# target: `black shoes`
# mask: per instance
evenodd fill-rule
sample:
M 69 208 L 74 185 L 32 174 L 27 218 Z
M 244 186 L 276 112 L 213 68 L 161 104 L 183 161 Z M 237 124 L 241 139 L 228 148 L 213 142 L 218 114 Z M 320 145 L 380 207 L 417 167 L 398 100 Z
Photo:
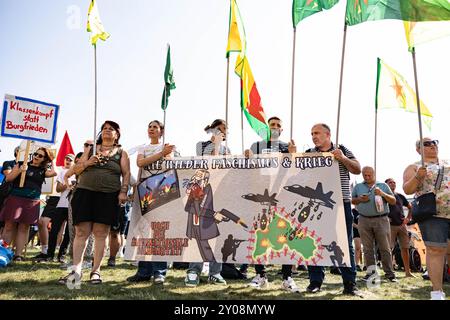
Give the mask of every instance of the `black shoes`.
M 346 284 L 344 282 L 344 287 L 343 294 L 345 295 L 349 295 L 354 296 L 363 297 L 361 293 L 358 289 L 355 284 L 350 283 Z
M 321 284 L 315 281 L 314 281 L 309 284 L 309 285 L 306 289 L 308 293 L 316 293 L 320 291 Z
M 149 276 L 141 276 L 137 274 L 136 274 L 132 276 L 127 278 L 126 280 L 129 282 L 141 282 L 150 281 L 151 277 Z

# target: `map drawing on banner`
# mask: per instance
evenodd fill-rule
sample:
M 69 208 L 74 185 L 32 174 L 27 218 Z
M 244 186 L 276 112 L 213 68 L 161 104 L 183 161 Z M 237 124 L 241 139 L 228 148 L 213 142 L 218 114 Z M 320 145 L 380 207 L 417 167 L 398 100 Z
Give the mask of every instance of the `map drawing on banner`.
M 5 99 L 1 116 L 1 136 L 46 142 L 53 144 L 55 141 L 59 106 L 57 105 L 44 102 L 21 97 L 9 95 L 5 95 Z
M 145 169 L 154 173 L 140 184 L 138 194 L 134 197 L 125 260 L 202 262 L 207 261 L 256 264 L 288 264 L 350 266 L 344 211 L 338 164 L 330 153 L 309 153 L 305 154 L 271 154 L 248 158 L 240 156 L 215 156 L 167 159 Z

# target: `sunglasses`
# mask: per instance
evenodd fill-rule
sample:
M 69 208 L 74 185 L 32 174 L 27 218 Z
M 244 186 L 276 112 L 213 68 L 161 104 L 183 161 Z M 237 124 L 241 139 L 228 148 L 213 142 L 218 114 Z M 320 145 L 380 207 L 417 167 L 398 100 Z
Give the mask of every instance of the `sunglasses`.
M 34 157 L 39 158 L 43 158 L 46 156 L 39 153 L 35 152 L 33 155 Z
M 84 143 L 84 147 L 86 148 L 89 147 L 93 147 L 93 144 Z
M 436 146 L 438 146 L 439 142 L 438 140 L 433 140 L 429 141 L 424 141 L 423 144 L 425 147 L 429 147 L 433 145 Z

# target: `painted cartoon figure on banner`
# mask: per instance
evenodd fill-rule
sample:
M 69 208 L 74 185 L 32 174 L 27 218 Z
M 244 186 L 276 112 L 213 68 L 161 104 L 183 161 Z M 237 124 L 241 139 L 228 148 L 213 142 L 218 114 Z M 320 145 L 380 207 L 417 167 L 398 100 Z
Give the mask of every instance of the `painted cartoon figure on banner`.
M 224 242 L 224 244 L 221 250 L 223 256 L 222 258 L 223 262 L 227 262 L 228 257 L 232 254 L 232 260 L 236 262 L 236 256 L 237 250 L 242 242 L 244 242 L 248 240 L 234 239 L 233 234 L 229 234 L 227 239 Z
M 198 169 L 190 180 L 185 182 L 186 192 L 188 199 L 185 206 L 185 210 L 188 214 L 186 236 L 190 239 L 194 238 L 197 242 L 203 261 L 216 262 L 215 257 L 208 240 L 216 238 L 220 235 L 218 223 L 232 221 L 243 226 L 245 229 L 247 226 L 243 220 L 231 212 L 225 209 L 218 211 L 214 210 L 212 186 L 209 183 L 210 172 L 204 169 Z

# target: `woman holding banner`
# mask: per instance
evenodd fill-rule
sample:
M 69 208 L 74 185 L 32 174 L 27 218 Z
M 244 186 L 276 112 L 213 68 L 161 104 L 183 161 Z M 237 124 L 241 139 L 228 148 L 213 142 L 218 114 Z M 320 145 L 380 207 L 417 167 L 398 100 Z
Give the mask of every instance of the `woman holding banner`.
M 28 240 L 29 229 L 31 224 L 36 224 L 39 218 L 40 202 L 39 198 L 41 194 L 42 185 L 47 177 L 53 177 L 57 175 L 53 168 L 52 160 L 55 158 L 49 149 L 41 147 L 34 153 L 31 161 L 27 163 L 19 162 L 6 177 L 6 181 L 12 181 L 13 187 L 11 192 L 6 200 L 3 208 L 0 213 L 0 220 L 5 221 L 5 228 L 3 232 L 3 239 L 8 243 L 15 239 L 16 252 L 13 261 L 22 261 L 25 259 L 21 254 Z M 26 174 L 23 187 L 19 186 L 22 174 Z M 48 164 L 52 165 L 48 169 Z
M 152 120 L 148 126 L 148 136 L 150 139 L 150 144 L 144 146 L 139 149 L 137 159 L 137 165 L 139 168 L 139 183 L 148 177 L 152 175 L 149 168 L 152 164 L 165 157 L 171 157 L 175 149 L 175 145 L 162 144 L 161 139 L 164 133 L 164 124 L 157 120 Z M 129 282 L 136 282 L 149 281 L 153 275 L 155 284 L 164 284 L 167 267 L 167 262 L 139 261 L 137 273 L 126 280 Z M 140 210 L 139 204 L 135 201 L 133 208 L 133 212 L 135 215 L 135 210 Z M 138 195 L 135 193 L 135 199 L 139 199 Z
M 94 264 L 90 276 L 90 283 L 95 284 L 101 284 L 100 266 L 104 255 L 106 240 L 112 225 L 116 225 L 118 221 L 119 205 L 127 202 L 127 194 L 130 176 L 130 164 L 127 152 L 121 148 L 119 142 L 120 136 L 120 127 L 115 121 L 104 121 L 97 142 L 96 154 L 92 155 L 89 151 L 84 153 L 80 160 L 74 167 L 75 174 L 79 175 L 78 185 L 71 202 L 72 208 L 73 223 L 76 231 L 73 247 L 73 265 L 72 272 L 57 282 L 64 283 L 73 278 L 81 280 L 81 271 L 84 253 L 89 236 L 93 234 L 95 239 L 94 256 Z

